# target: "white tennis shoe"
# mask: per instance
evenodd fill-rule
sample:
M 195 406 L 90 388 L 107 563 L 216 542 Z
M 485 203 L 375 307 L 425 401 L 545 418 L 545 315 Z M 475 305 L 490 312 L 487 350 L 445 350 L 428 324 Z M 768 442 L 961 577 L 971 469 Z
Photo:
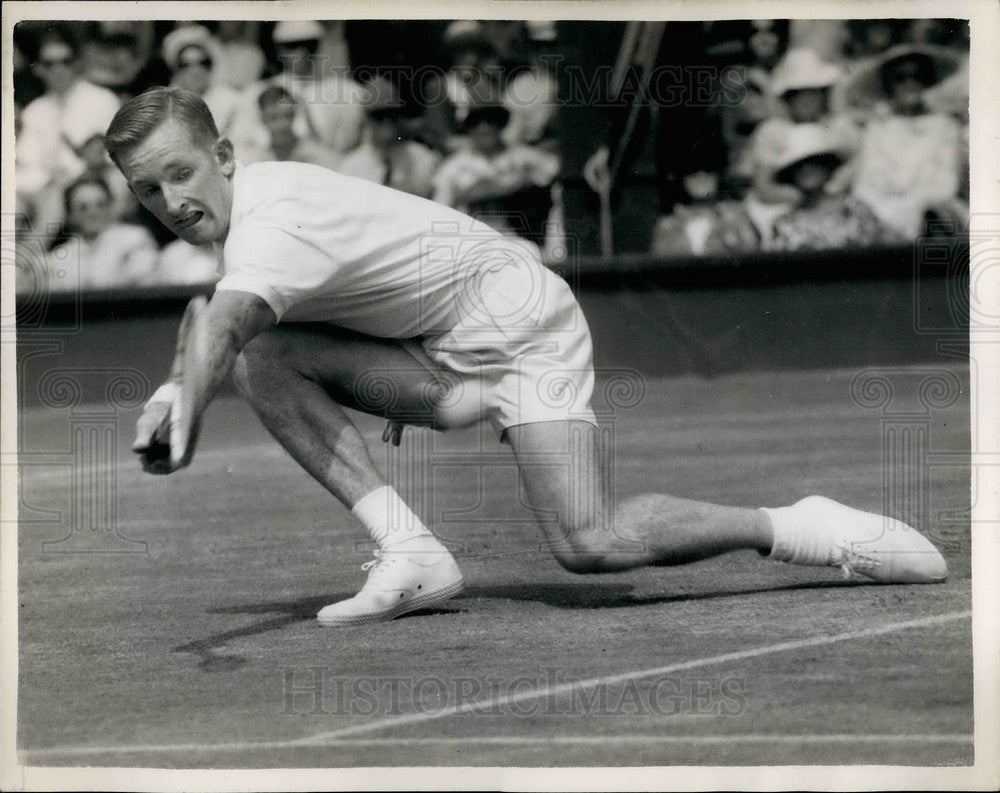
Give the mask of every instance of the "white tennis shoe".
M 840 567 L 848 579 L 852 573 L 860 573 L 882 583 L 938 583 L 945 580 L 948 566 L 939 551 L 919 532 L 902 522 L 885 516 L 854 509 L 824 497 L 810 496 L 789 507 L 764 510 L 770 515 L 774 531 L 774 541 L 770 558 L 794 564 Z
M 357 595 L 352 598 L 324 607 L 317 615 L 318 622 L 326 626 L 348 626 L 387 621 L 414 610 L 431 607 L 459 594 L 464 586 L 463 577 L 454 559 L 445 547 L 432 538 L 416 537 L 383 551 L 376 549 L 375 558 L 364 564 L 361 569 L 370 571 L 366 582 Z

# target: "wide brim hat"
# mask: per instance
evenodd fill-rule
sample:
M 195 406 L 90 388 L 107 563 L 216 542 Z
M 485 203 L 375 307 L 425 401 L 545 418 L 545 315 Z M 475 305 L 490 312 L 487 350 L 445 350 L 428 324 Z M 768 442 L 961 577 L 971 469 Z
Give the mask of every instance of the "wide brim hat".
M 185 25 L 174 30 L 165 37 L 161 47 L 161 53 L 164 61 L 172 72 L 177 70 L 179 58 L 182 51 L 189 46 L 197 46 L 206 52 L 213 61 L 217 62 L 220 56 L 220 49 L 218 43 L 212 36 L 208 29 L 200 25 Z
M 777 65 L 773 71 L 771 88 L 774 94 L 780 97 L 791 91 L 811 89 L 824 89 L 832 87 L 842 79 L 843 73 L 840 67 L 826 61 L 813 49 L 804 47 L 790 50 Z
M 919 45 L 903 44 L 891 48 L 862 65 L 846 83 L 844 87 L 846 102 L 853 105 L 868 105 L 888 99 L 883 82 L 883 75 L 886 69 L 902 61 L 916 58 L 923 59 L 929 66 L 932 80 L 925 88 L 938 83 L 956 71 L 962 63 L 962 55 L 955 50 L 933 45 Z
M 783 149 L 775 158 L 771 164 L 775 181 L 786 181 L 794 167 L 805 160 L 822 156 L 828 156 L 840 163 L 845 162 L 849 156 L 845 146 L 832 135 L 828 129 L 821 124 L 795 124 L 789 131 Z

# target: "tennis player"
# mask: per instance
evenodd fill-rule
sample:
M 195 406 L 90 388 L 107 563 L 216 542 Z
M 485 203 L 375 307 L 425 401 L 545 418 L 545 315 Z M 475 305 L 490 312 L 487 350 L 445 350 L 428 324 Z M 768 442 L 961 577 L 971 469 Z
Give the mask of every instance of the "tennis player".
M 464 579 L 453 557 L 378 473 L 344 406 L 387 417 L 387 438 L 397 442 L 403 423 L 444 430 L 488 420 L 512 450 L 529 503 L 558 562 L 577 574 L 691 562 L 742 548 L 793 564 L 837 566 L 890 584 L 944 581 L 946 561 L 925 537 L 898 521 L 815 496 L 775 509 L 725 507 L 655 493 L 618 501 L 610 490 L 594 414 L 589 406 L 594 383 L 590 330 L 569 288 L 526 249 L 463 214 L 423 199 L 315 166 L 288 162 L 238 163 L 201 98 L 177 88 L 155 88 L 124 104 L 106 132 L 106 147 L 137 197 L 164 225 L 191 244 L 215 243 L 223 274 L 201 318 L 208 342 L 195 371 L 175 370 L 146 406 L 134 446 L 150 473 L 170 473 L 190 461 L 190 453 L 161 459 L 157 427 L 175 407 L 180 384 L 193 391 L 194 417 L 200 416 L 229 374 L 267 428 L 293 458 L 357 516 L 377 546 L 367 581 L 356 597 L 323 607 L 317 618 L 327 626 L 376 622 L 441 602 L 461 591 Z

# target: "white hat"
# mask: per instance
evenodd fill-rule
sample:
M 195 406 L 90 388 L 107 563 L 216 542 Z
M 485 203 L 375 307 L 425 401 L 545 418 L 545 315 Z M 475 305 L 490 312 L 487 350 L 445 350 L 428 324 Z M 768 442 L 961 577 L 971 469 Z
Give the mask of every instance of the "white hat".
M 276 43 L 311 40 L 321 40 L 325 34 L 325 30 L 319 22 L 310 20 L 292 20 L 278 22 L 273 29 L 272 40 Z
M 848 157 L 843 144 L 839 142 L 823 124 L 817 123 L 794 124 L 788 131 L 784 147 L 771 164 L 776 177 L 782 171 L 808 158 L 820 155 L 832 155 L 844 162 Z
M 177 71 L 179 55 L 187 46 L 197 46 L 206 51 L 213 60 L 217 59 L 219 52 L 218 45 L 207 29 L 200 25 L 185 25 L 172 31 L 164 38 L 161 48 L 162 57 L 171 71 Z
M 782 96 L 788 91 L 810 89 L 828 88 L 836 84 L 842 78 L 842 71 L 837 65 L 824 61 L 814 49 L 802 47 L 790 50 L 774 69 L 772 81 L 772 89 L 775 95 Z
M 845 88 L 848 104 L 865 106 L 887 98 L 882 80 L 882 70 L 894 62 L 912 58 L 923 58 L 928 62 L 934 82 L 930 85 L 936 84 L 956 71 L 962 63 L 962 57 L 958 52 L 943 47 L 923 44 L 919 45 L 902 44 L 890 48 L 861 67 L 848 82 Z

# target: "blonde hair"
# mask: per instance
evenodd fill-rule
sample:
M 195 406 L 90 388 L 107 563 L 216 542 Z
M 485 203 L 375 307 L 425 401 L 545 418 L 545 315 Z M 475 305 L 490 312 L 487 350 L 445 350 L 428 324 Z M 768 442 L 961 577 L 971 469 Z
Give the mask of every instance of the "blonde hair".
M 219 133 L 215 122 L 207 106 L 200 96 L 184 89 L 171 87 L 157 87 L 146 91 L 124 104 L 115 115 L 105 134 L 104 145 L 113 162 L 121 168 L 121 158 L 126 152 L 142 143 L 152 132 L 168 119 L 173 118 L 185 125 L 196 145 L 212 146 L 219 138 Z

